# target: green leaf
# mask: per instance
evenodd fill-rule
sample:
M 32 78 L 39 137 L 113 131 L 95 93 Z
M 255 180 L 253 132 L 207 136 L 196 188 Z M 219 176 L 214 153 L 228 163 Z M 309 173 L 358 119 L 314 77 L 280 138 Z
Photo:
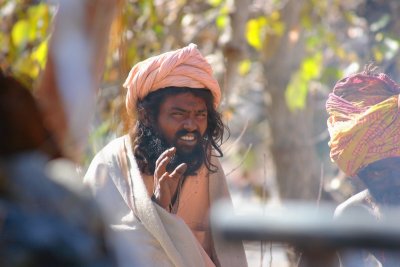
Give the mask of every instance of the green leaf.
M 207 0 L 208 4 L 209 4 L 213 7 L 217 7 L 221 5 L 224 1 L 225 0 Z
M 221 14 L 220 16 L 219 14 L 216 20 L 216 24 L 219 29 L 224 29 L 228 23 L 228 15 L 225 14 Z
M 301 74 L 303 78 L 303 79 L 308 81 L 315 78 L 319 76 L 321 68 L 322 57 L 322 53 L 318 53 L 312 58 L 306 58 L 303 62 L 301 68 Z
M 225 26 L 228 25 L 229 21 L 229 10 L 227 6 L 225 5 L 219 10 L 219 14 L 216 19 L 216 26 L 221 30 L 227 27 Z
M 286 103 L 291 111 L 294 111 L 304 109 L 306 103 L 307 93 L 307 85 L 308 85 L 304 79 L 302 79 L 301 74 L 298 72 L 292 76 L 292 79 L 287 88 L 285 92 L 285 95 Z
M 244 75 L 245 75 L 250 72 L 251 66 L 251 61 L 247 59 L 246 60 L 242 60 L 239 65 L 239 74 L 243 76 Z
M 267 22 L 266 18 L 264 17 L 260 17 L 255 19 L 250 19 L 247 23 L 247 27 L 246 36 L 248 43 L 253 47 L 258 50 L 261 50 L 262 46 L 263 30 Z
M 20 55 L 20 56 L 17 61 L 13 64 L 13 72 L 17 74 L 17 75 L 24 76 L 28 77 L 33 80 L 33 79 L 37 78 L 38 75 L 40 70 L 39 68 L 39 64 L 31 59 L 31 57 L 29 53 L 25 52 L 24 54 Z
M 308 90 L 309 85 L 311 81 L 319 77 L 321 73 L 322 65 L 322 53 L 318 53 L 311 57 L 307 58 L 303 61 L 299 70 L 293 75 L 291 80 L 285 92 L 285 99 L 289 109 L 293 111 L 304 109 L 307 100 Z
M 40 4 L 29 7 L 28 12 L 28 18 L 31 26 L 29 38 L 32 41 L 41 38 L 45 38 L 48 33 L 48 28 L 51 18 L 51 16 L 48 5 L 44 3 L 40 3 Z
M 155 33 L 159 36 L 163 34 L 164 29 L 162 25 L 161 24 L 157 24 L 155 25 L 154 25 L 153 29 Z
M 269 20 L 266 20 L 266 25 L 268 21 L 268 24 L 269 30 L 273 33 L 279 36 L 282 36 L 285 30 L 285 25 L 281 20 L 281 16 L 279 12 L 277 11 L 275 11 L 270 14 Z
M 310 16 L 302 16 L 301 19 L 301 25 L 306 29 L 312 29 L 314 25 L 313 24 L 312 20 L 311 20 Z
M 31 55 L 31 59 L 34 61 L 36 61 L 39 65 L 41 69 L 44 69 L 47 58 L 48 45 L 48 41 L 46 40 L 42 42 L 41 43 L 35 50 Z
M 28 21 L 24 19 L 23 20 L 19 20 L 13 27 L 11 33 L 12 41 L 15 46 L 19 49 L 21 50 L 25 47 L 28 42 L 30 29 L 30 25 Z

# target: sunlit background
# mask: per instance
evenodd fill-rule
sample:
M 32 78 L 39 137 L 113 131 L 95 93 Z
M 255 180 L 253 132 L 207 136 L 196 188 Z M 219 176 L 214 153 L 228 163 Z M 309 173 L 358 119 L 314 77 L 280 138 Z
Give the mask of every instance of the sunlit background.
M 361 71 L 366 64 L 373 63 L 395 80 L 399 82 L 400 0 L 272 0 L 126 0 L 113 24 L 104 73 L 97 97 L 97 108 L 81 168 L 85 170 L 93 155 L 111 139 L 126 132 L 130 128 L 125 113 L 125 90 L 122 85 L 131 67 L 137 62 L 156 54 L 185 46 L 190 43 L 195 43 L 210 62 L 223 90 L 224 100 L 220 108 L 231 131 L 230 137 L 223 146 L 225 154 L 223 164 L 235 202 L 248 201 L 277 201 L 287 199 L 303 199 L 315 202 L 324 201 L 339 203 L 363 188 L 355 179 L 347 179 L 329 159 L 328 134 L 326 124 L 325 100 L 336 81 L 349 74 Z M 54 15 L 56 10 L 55 1 L 11 0 L 0 0 L 0 67 L 14 73 L 25 84 L 34 87 L 44 68 Z

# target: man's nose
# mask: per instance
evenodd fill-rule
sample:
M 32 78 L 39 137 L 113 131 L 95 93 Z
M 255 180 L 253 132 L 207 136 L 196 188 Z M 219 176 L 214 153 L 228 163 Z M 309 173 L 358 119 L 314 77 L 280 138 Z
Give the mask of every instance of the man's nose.
M 184 122 L 184 129 L 188 131 L 189 132 L 191 132 L 197 129 L 197 125 L 193 118 L 187 118 Z

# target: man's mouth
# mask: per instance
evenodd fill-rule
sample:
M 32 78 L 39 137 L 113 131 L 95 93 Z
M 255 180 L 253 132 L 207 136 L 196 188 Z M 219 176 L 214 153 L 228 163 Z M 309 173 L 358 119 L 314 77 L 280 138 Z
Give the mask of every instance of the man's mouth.
M 176 141 L 177 145 L 183 147 L 187 147 L 191 149 L 198 144 L 200 136 L 197 132 L 184 132 L 186 133 L 178 134 Z
M 195 135 L 191 134 L 186 134 L 188 135 L 181 136 L 180 139 L 186 141 L 192 141 L 196 139 Z
M 184 142 L 186 144 L 195 144 L 197 142 L 197 138 L 195 134 L 189 134 L 191 133 L 184 135 L 179 137 L 179 140 Z

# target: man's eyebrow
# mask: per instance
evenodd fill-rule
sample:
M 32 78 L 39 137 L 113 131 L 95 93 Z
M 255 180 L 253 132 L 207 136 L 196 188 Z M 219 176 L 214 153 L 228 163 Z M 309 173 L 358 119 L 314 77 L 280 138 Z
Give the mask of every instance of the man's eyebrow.
M 172 107 L 171 110 L 172 111 L 188 112 L 190 112 L 190 111 L 183 108 L 177 107 Z M 204 109 L 197 110 L 194 112 L 199 113 L 207 112 L 207 108 L 202 108 Z
M 188 110 L 178 107 L 172 107 L 171 110 L 173 111 L 188 112 L 190 112 Z

